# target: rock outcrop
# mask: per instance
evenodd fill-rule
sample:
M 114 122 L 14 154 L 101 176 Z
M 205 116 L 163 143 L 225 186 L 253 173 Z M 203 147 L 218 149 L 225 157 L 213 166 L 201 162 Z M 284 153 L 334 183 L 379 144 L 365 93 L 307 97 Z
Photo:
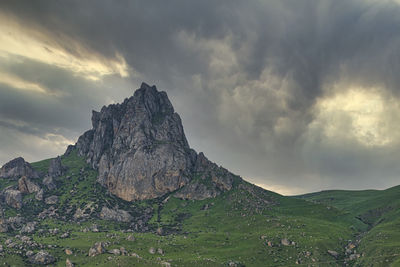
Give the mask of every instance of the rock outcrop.
M 28 178 L 39 178 L 39 173 L 34 170 L 32 166 L 21 157 L 18 157 L 5 164 L 0 170 L 0 177 L 2 178 L 15 179 L 15 180 L 20 178 L 20 177 L 24 176 Z
M 100 112 L 93 111 L 92 118 L 93 128 L 82 135 L 74 147 L 68 147 L 66 154 L 76 149 L 80 156 L 85 156 L 89 164 L 99 172 L 98 182 L 109 190 L 113 194 L 128 201 L 157 198 L 167 193 L 182 189 L 182 193 L 176 196 L 200 199 L 217 196 L 220 192 L 232 189 L 235 176 L 224 169 L 207 160 L 201 152 L 200 156 L 190 148 L 186 139 L 180 118 L 174 109 L 165 92 L 159 92 L 155 87 L 143 83 L 133 96 L 127 99 L 121 104 L 114 104 L 102 108 Z M 192 190 L 202 190 L 202 194 L 198 194 Z M 203 187 L 207 183 L 207 188 Z M 186 185 L 190 185 L 184 189 Z
M 64 173 L 66 169 L 62 164 L 61 162 L 61 158 L 59 156 L 56 158 L 51 160 L 50 163 L 48 171 L 48 175 L 52 177 L 58 177 L 64 174 Z
M 106 207 L 103 207 L 100 213 L 100 218 L 107 220 L 122 222 L 128 222 L 132 221 L 133 217 L 126 211 L 118 209 L 110 209 Z

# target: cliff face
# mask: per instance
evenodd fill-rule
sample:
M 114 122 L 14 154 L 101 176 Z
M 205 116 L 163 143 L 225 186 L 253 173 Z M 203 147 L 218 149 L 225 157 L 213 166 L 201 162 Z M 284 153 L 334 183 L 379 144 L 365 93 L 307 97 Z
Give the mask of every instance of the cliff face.
M 135 92 L 133 96 L 127 99 L 121 104 L 110 105 L 102 108 L 100 112 L 93 111 L 92 118 L 93 128 L 81 136 L 75 146 L 79 155 L 87 157 L 87 162 L 99 171 L 98 182 L 107 188 L 112 193 L 123 199 L 130 201 L 134 200 L 155 198 L 179 189 L 189 184 L 191 184 L 181 191 L 194 191 L 189 188 L 199 188 L 193 181 L 193 177 L 200 173 L 204 179 L 211 179 L 207 188 L 202 187 L 203 194 L 195 198 L 203 198 L 215 196 L 221 191 L 228 190 L 232 187 L 233 175 L 223 169 L 208 161 L 203 154 L 199 155 L 190 148 L 186 139 L 179 115 L 175 112 L 165 92 L 159 92 L 155 87 L 143 83 L 140 89 Z M 190 198 L 190 194 L 186 193 L 181 196 Z M 220 173 L 219 178 L 215 173 Z

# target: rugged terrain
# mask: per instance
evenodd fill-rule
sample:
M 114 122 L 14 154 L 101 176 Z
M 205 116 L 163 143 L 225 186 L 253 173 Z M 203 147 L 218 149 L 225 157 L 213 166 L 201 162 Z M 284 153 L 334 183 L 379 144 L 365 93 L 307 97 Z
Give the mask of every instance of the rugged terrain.
M 14 159 L 0 169 L 0 261 L 6 266 L 44 265 L 67 266 L 283 266 L 300 265 L 321 266 L 364 265 L 383 266 L 400 264 L 400 236 L 395 232 L 399 225 L 399 187 L 381 191 L 330 191 L 295 197 L 285 197 L 253 185 L 208 160 L 203 153 L 198 153 L 189 147 L 179 115 L 175 112 L 165 92 L 160 92 L 153 86 L 142 84 L 141 88 L 122 103 L 103 107 L 100 112 L 93 112 L 92 119 L 93 128 L 82 135 L 75 145 L 68 147 L 64 155 L 30 164 L 22 158 Z

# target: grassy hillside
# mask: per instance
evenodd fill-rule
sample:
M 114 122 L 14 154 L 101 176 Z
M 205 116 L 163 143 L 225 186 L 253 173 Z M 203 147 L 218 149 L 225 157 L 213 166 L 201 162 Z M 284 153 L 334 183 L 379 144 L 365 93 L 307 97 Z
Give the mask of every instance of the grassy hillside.
M 338 190 L 326 191 L 304 195 L 299 197 L 315 203 L 322 203 L 329 206 L 335 207 L 344 211 L 368 225 L 368 229 L 360 238 L 360 242 L 359 251 L 365 256 L 358 260 L 358 264 L 365 266 L 400 266 L 400 185 L 386 190 L 343 191 L 345 190 Z
M 67 157 L 62 157 L 62 164 L 68 167 L 68 171 L 56 180 L 57 188 L 53 191 L 45 191 L 45 197 L 56 194 L 59 198 L 55 215 L 39 219 L 38 214 L 51 206 L 35 199 L 33 194 L 24 196 L 24 206 L 20 211 L 5 206 L 5 217 L 20 215 L 26 217 L 26 221 L 37 221 L 36 231 L 31 234 L 24 234 L 37 243 L 57 259 L 56 266 L 64 266 L 67 258 L 79 266 L 180 266 L 291 266 L 300 265 L 321 266 L 353 265 L 357 262 L 363 263 L 364 258 L 350 260 L 344 249 L 350 242 L 354 242 L 367 228 L 366 224 L 355 218 L 354 214 L 341 198 L 336 196 L 338 205 L 318 199 L 314 196 L 304 196 L 305 199 L 286 197 L 267 191 L 245 182 L 236 185 L 234 189 L 215 198 L 198 201 L 177 199 L 171 195 L 148 201 L 127 202 L 111 195 L 96 182 L 97 173 L 88 166 L 83 159 L 72 153 Z M 41 248 L 18 248 L 21 243 L 18 229 L 5 233 L 0 233 L 0 243 L 4 248 L 0 261 L 9 266 L 23 266 L 28 263 L 26 255 L 27 249 L 36 252 Z M 145 230 L 134 230 L 132 224 L 102 220 L 97 216 L 103 206 L 114 207 L 128 211 L 134 218 L 134 222 L 139 224 L 147 214 L 149 218 Z M 390 235 L 388 231 L 399 226 L 398 221 L 388 221 L 388 228 L 379 229 L 380 224 L 365 236 L 358 249 L 362 249 L 368 257 L 371 246 L 366 246 L 368 238 L 386 241 L 390 239 L 394 246 L 399 237 Z M 106 253 L 93 257 L 88 257 L 88 250 L 98 241 L 108 242 L 107 250 L 124 247 L 129 255 L 115 255 Z M 31 164 L 38 170 L 43 172 L 48 168 L 49 160 Z M 74 215 L 79 208 L 88 218 L 75 219 Z M 6 181 L 1 181 L 1 189 L 10 184 Z M 18 245 L 9 247 L 7 238 Z M 369 197 L 359 197 L 356 201 L 367 201 Z M 73 251 L 72 255 L 66 255 L 65 248 Z M 135 237 L 135 241 L 127 240 L 131 235 Z M 396 258 L 386 258 L 392 263 Z M 65 237 L 61 238 L 64 233 L 70 233 Z M 149 252 L 154 247 L 155 253 Z M 100 231 L 93 231 L 94 227 Z M 313 203 L 319 201 L 324 203 Z

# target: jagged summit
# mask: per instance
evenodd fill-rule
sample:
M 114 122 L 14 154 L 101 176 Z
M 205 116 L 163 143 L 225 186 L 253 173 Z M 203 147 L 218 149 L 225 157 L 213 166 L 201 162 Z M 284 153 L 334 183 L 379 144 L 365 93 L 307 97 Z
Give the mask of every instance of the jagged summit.
M 82 135 L 74 147 L 70 147 L 67 152 L 74 148 L 78 149 L 78 154 L 86 157 L 88 163 L 94 168 L 98 170 L 98 182 L 107 188 L 112 193 L 125 200 L 149 199 L 159 197 L 167 193 L 182 189 L 175 195 L 184 198 L 201 199 L 216 196 L 222 191 L 232 189 L 234 175 L 207 160 L 203 154 L 198 155 L 194 150 L 190 148 L 186 139 L 180 117 L 174 109 L 165 92 L 158 91 L 156 87 L 142 83 L 141 87 L 136 91 L 132 97 L 125 99 L 124 103 L 105 106 L 99 112 L 93 111 L 92 118 L 93 128 Z

